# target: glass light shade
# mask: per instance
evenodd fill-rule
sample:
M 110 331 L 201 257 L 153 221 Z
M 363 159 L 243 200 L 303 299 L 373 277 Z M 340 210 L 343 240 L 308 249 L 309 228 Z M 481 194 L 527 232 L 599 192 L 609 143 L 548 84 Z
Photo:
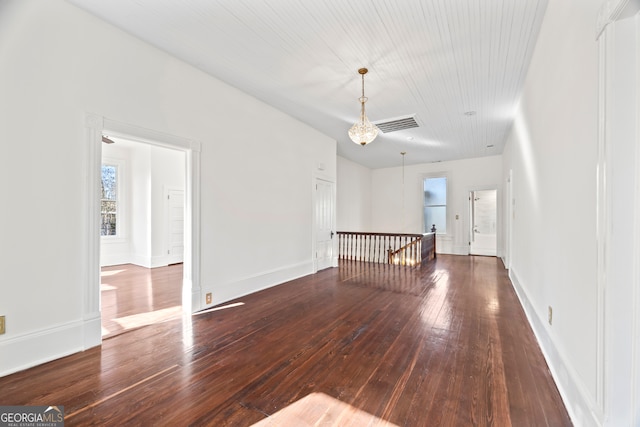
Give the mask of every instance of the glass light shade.
M 353 142 L 364 146 L 375 139 L 379 131 L 376 125 L 371 123 L 366 116 L 365 107 L 365 102 L 369 99 L 365 96 L 364 85 L 364 75 L 368 72 L 367 68 L 360 68 L 357 72 L 361 75 L 362 83 L 362 95 L 359 99 L 361 105 L 360 118 L 359 122 L 356 122 L 351 128 L 348 133 L 350 138 Z
M 364 146 L 365 145 L 373 141 L 376 137 L 379 131 L 376 125 L 372 124 L 365 115 L 361 119 L 361 120 L 353 125 L 350 129 L 348 133 L 350 138 L 353 142 Z

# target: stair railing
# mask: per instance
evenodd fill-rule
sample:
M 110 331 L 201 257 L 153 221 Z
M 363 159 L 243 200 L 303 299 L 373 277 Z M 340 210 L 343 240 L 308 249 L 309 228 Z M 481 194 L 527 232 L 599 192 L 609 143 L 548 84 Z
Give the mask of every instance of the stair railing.
M 435 258 L 435 229 L 432 233 L 416 234 L 394 233 L 353 232 L 337 231 L 339 248 L 339 260 L 371 262 L 378 263 L 411 266 L 418 266 L 431 259 Z

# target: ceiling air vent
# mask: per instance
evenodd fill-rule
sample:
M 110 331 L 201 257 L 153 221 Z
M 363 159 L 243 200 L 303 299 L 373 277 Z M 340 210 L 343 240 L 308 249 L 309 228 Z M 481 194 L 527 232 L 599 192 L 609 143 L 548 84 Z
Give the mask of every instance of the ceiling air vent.
M 412 116 L 407 116 L 375 122 L 373 123 L 384 133 L 388 133 L 407 129 L 419 127 L 414 115 L 410 115 Z

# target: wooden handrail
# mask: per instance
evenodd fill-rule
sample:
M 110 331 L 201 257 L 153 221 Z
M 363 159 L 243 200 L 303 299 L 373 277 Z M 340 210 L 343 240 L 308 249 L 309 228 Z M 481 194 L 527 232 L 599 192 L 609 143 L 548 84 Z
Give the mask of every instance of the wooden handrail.
M 422 235 L 418 235 L 416 238 L 400 248 L 394 251 L 389 248 L 389 264 L 394 264 L 407 265 L 407 263 L 412 264 L 418 263 L 418 259 L 417 254 L 420 253 L 419 247 L 422 239 Z
M 396 250 L 391 253 L 392 255 L 396 255 L 403 251 L 405 251 L 410 248 L 410 247 L 415 246 L 419 243 L 422 237 L 422 235 L 418 235 L 416 239 L 408 243 L 400 248 Z
M 413 237 L 420 237 L 424 235 L 422 234 L 410 233 L 392 233 L 370 232 L 354 232 L 338 231 L 337 234 L 363 235 L 374 236 L 389 236 L 394 237 L 392 236 Z
M 431 259 L 435 258 L 435 232 L 422 234 L 365 232 L 351 232 L 337 231 L 339 242 L 339 260 L 360 261 L 389 264 L 408 265 L 418 265 Z

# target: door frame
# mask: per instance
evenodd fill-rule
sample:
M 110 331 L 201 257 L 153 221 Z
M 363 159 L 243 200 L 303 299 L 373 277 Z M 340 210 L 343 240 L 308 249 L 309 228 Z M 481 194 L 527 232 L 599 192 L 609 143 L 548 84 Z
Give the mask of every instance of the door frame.
M 598 77 L 598 134 L 596 172 L 597 184 L 596 215 L 596 242 L 597 258 L 596 269 L 597 291 L 596 382 L 595 403 L 588 402 L 585 406 L 595 406 L 592 411 L 600 422 L 612 417 L 610 403 L 619 396 L 615 391 L 620 389 L 618 382 L 622 382 L 630 391 L 627 401 L 632 403 L 626 421 L 630 425 L 640 425 L 640 406 L 636 403 L 640 397 L 640 321 L 640 264 L 634 263 L 631 280 L 624 284 L 613 278 L 611 263 L 620 250 L 613 245 L 613 219 L 620 207 L 613 205 L 612 168 L 616 143 L 613 132 L 620 109 L 613 101 L 616 88 L 616 33 L 621 20 L 634 19 L 634 39 L 617 38 L 634 44 L 629 48 L 636 57 L 640 56 L 640 35 L 637 30 L 640 25 L 640 2 L 625 0 L 603 0 L 596 22 L 596 38 L 599 50 Z M 633 196 L 633 219 L 623 224 L 615 224 L 618 229 L 629 228 L 633 234 L 630 259 L 637 259 L 640 254 L 640 197 L 640 151 L 636 143 L 632 170 L 626 170 L 629 179 L 635 181 L 635 192 Z M 640 80 L 635 75 L 635 97 L 633 117 L 635 124 L 634 138 L 638 139 L 638 124 L 640 120 Z M 621 308 L 613 304 L 616 298 L 630 298 L 631 304 L 621 312 Z M 618 364 L 622 355 L 626 356 L 629 351 L 632 355 L 630 366 Z M 620 331 L 631 330 L 631 337 L 621 337 Z M 617 343 L 627 341 L 626 349 Z
M 512 248 L 513 216 L 514 208 L 513 204 L 515 199 L 513 193 L 513 173 L 512 169 L 509 169 L 506 182 L 506 193 L 503 206 L 505 206 L 505 234 L 503 244 L 504 244 L 503 251 L 503 262 L 506 269 L 510 269 L 512 258 Z
M 333 203 L 332 218 L 332 227 L 336 233 L 336 183 L 334 179 L 322 174 L 314 174 L 312 181 L 312 248 L 311 252 L 313 263 L 313 273 L 318 273 L 318 264 L 316 255 L 317 245 L 317 218 L 316 214 L 317 200 L 316 184 L 320 181 L 332 184 L 332 199 Z M 338 267 L 337 239 L 337 233 L 333 235 L 336 236 L 333 240 L 332 256 L 331 267 Z
M 85 134 L 85 210 L 87 214 L 85 223 L 87 239 L 83 271 L 85 286 L 83 290 L 83 317 L 86 323 L 84 337 L 85 349 L 101 344 L 100 271 L 100 174 L 102 158 L 102 133 L 112 136 L 185 152 L 185 245 L 182 308 L 188 314 L 199 310 L 202 306 L 200 275 L 200 160 L 201 143 L 193 140 L 113 120 L 91 113 L 85 113 Z

